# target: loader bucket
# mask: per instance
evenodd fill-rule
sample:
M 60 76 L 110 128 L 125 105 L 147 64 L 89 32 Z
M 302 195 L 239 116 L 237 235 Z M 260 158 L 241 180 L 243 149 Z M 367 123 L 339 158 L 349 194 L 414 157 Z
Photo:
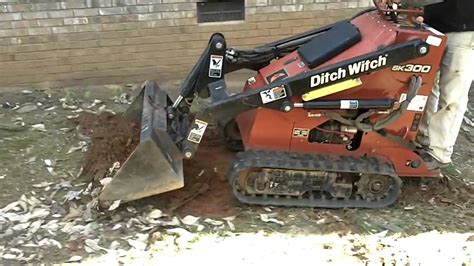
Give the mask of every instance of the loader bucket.
M 183 175 L 182 156 L 172 137 L 167 116 L 166 108 L 172 103 L 166 91 L 160 89 L 154 81 L 147 81 L 143 86 L 141 93 L 124 114 L 126 118 L 137 122 L 141 122 L 140 142 L 136 149 L 132 152 L 113 178 L 110 183 L 106 185 L 99 196 L 100 201 L 110 201 L 121 200 L 125 202 L 134 200 L 177 189 L 184 186 Z

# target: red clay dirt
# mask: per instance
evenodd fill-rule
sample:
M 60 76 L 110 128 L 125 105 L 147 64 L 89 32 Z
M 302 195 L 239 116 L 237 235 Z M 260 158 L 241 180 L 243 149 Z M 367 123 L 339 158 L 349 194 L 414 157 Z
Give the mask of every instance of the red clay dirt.
M 219 217 L 235 215 L 236 207 L 240 204 L 234 197 L 227 179 L 227 173 L 234 154 L 226 149 L 214 129 L 211 127 L 206 133 L 193 159 L 184 161 L 184 170 L 185 184 L 183 188 L 129 203 L 138 206 L 151 204 L 158 208 L 185 215 L 190 214 L 198 216 Z M 117 161 L 123 163 L 139 142 L 139 126 L 115 115 L 105 113 L 98 115 L 83 113 L 76 121 L 79 125 L 82 133 L 92 137 L 92 144 L 86 154 L 86 162 L 84 168 L 85 175 L 91 177 L 96 181 L 104 177 L 110 167 Z M 404 204 L 419 202 L 429 202 L 432 198 L 436 201 L 450 204 L 473 199 L 472 189 L 453 182 L 447 183 L 433 182 L 421 191 L 418 179 L 405 180 L 402 194 L 399 203 Z
M 221 217 L 235 215 L 235 208 L 239 203 L 233 196 L 230 185 L 227 180 L 227 173 L 234 154 L 226 149 L 219 139 L 215 131 L 211 130 L 207 131 L 200 146 L 193 159 L 184 161 L 184 167 L 185 187 L 181 189 L 162 194 L 154 198 L 166 202 L 164 206 L 171 210 L 175 209 L 177 213 L 184 214 L 189 214 L 198 216 Z
M 122 164 L 139 143 L 139 134 L 140 130 L 138 126 L 134 123 L 124 119 L 119 116 L 104 112 L 98 115 L 90 113 L 82 113 L 78 118 L 74 120 L 79 126 L 79 131 L 85 135 L 91 137 L 92 143 L 85 155 L 86 159 L 84 167 L 83 176 L 98 181 L 104 178 L 109 168 L 117 161 Z
M 211 128 L 206 133 L 200 146 L 193 159 L 184 161 L 185 186 L 181 189 L 129 203 L 133 205 L 150 204 L 179 213 L 201 216 L 226 216 L 234 214 L 233 210 L 237 202 L 234 198 L 226 177 L 229 165 L 233 155 L 231 152 L 227 151 L 219 140 L 216 132 Z M 123 164 L 128 157 L 139 143 L 139 126 L 119 116 L 106 113 L 99 114 L 83 113 L 74 121 L 79 125 L 81 133 L 91 137 L 92 143 L 85 155 L 86 159 L 83 173 L 83 177 L 94 181 L 104 178 L 109 168 L 117 161 Z

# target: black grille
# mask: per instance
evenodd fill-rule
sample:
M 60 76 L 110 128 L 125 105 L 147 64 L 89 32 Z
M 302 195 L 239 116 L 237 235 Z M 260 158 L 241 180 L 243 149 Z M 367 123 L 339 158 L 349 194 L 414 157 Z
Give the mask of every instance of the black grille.
M 238 0 L 236 1 L 222 1 L 216 2 L 212 1 L 206 2 L 198 2 L 197 7 L 198 23 L 230 21 L 241 20 L 245 20 L 245 5 L 244 0 Z

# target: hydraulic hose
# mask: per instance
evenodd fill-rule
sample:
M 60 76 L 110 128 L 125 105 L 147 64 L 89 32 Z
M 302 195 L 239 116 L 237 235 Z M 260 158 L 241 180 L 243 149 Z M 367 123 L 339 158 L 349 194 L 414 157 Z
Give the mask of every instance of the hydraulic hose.
M 361 122 L 377 112 L 373 111 L 370 111 L 363 113 L 356 117 L 356 119 L 352 120 L 344 118 L 339 114 L 335 113 L 327 113 L 326 116 L 343 124 L 350 126 L 355 126 L 359 130 L 365 132 L 378 131 L 385 128 L 397 120 L 403 115 L 411 101 L 417 94 L 421 86 L 422 82 L 421 76 L 413 76 L 411 79 L 408 91 L 406 100 L 401 103 L 399 108 L 384 118 L 377 122 L 373 124 L 365 122 Z

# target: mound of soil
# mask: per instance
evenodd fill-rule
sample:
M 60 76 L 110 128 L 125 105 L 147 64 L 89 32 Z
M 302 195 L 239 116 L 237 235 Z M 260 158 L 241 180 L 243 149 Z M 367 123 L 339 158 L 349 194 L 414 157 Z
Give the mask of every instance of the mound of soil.
M 171 210 L 176 210 L 177 213 L 184 214 L 190 214 L 198 216 L 219 217 L 223 217 L 237 214 L 235 208 L 239 203 L 234 197 L 230 185 L 227 180 L 227 176 L 228 170 L 235 154 L 227 150 L 219 139 L 215 130 L 211 128 L 206 133 L 193 159 L 183 161 L 185 182 L 185 186 L 181 189 L 162 194 L 154 198 L 162 201 L 161 207 Z
M 139 138 L 140 129 L 138 125 L 119 116 L 108 113 L 102 113 L 98 115 L 87 113 L 83 113 L 74 121 L 79 125 L 79 129 L 82 134 L 91 137 L 92 143 L 85 155 L 86 159 L 84 167 L 83 176 L 97 181 L 104 178 L 109 168 L 117 161 L 122 164 L 139 143 Z
M 226 176 L 233 154 L 225 149 L 223 144 L 219 141 L 216 131 L 211 127 L 207 131 L 200 146 L 193 159 L 189 160 L 184 160 L 183 164 L 185 181 L 185 186 L 180 189 L 129 203 L 137 206 L 151 204 L 161 209 L 166 209 L 184 214 L 191 214 L 199 216 L 221 216 L 233 214 L 233 208 L 237 203 L 233 196 Z M 109 168 L 117 161 L 122 165 L 131 153 L 139 143 L 139 126 L 119 116 L 106 113 L 96 115 L 89 113 L 83 113 L 74 121 L 79 125 L 81 133 L 91 137 L 92 143 L 85 155 L 86 159 L 83 175 L 96 181 L 104 178 Z

